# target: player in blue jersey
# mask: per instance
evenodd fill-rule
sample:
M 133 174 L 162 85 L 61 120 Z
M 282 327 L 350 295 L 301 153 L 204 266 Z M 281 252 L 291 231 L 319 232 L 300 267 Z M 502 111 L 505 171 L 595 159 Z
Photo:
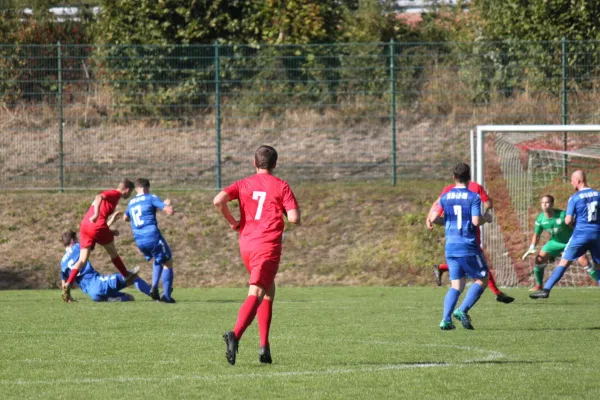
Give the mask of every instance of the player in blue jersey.
M 108 275 L 101 275 L 94 269 L 88 260 L 85 265 L 81 267 L 75 281 L 84 293 L 91 297 L 93 301 L 101 302 L 104 301 L 134 301 L 133 295 L 121 292 L 122 289 L 133 284 L 143 293 L 150 296 L 150 286 L 142 279 L 137 276 L 137 270 L 132 270 L 126 279 L 119 273 Z M 61 263 L 61 274 L 62 286 L 66 285 L 67 280 L 71 272 L 71 269 L 78 260 L 80 255 L 80 244 L 78 243 L 75 231 L 65 231 L 61 237 L 61 241 L 65 247 L 65 253 L 62 258 Z M 72 302 L 74 298 L 70 297 L 65 302 Z
M 571 184 L 576 193 L 569 198 L 566 211 L 565 223 L 570 226 L 574 227 L 572 235 L 565 248 L 559 264 L 554 270 L 542 289 L 530 294 L 530 298 L 535 299 L 544 298 L 548 298 L 551 290 L 564 274 L 567 268 L 571 265 L 573 261 L 590 251 L 593 260 L 596 265 L 600 265 L 600 219 L 598 213 L 598 208 L 600 201 L 600 195 L 598 191 L 588 187 L 585 172 L 578 170 L 571 175 Z
M 157 196 L 149 193 L 150 183 L 148 179 L 140 178 L 135 181 L 135 190 L 137 195 L 129 201 L 127 209 L 123 217 L 124 221 L 131 221 L 131 226 L 135 242 L 147 261 L 154 259 L 152 281 L 151 297 L 155 300 L 159 300 L 168 303 L 175 303 L 175 300 L 171 297 L 173 280 L 173 264 L 171 251 L 168 244 L 160 232 L 156 218 L 156 210 L 162 210 L 168 215 L 172 215 L 174 210 L 169 199 L 163 201 Z M 163 295 L 158 296 L 158 284 L 162 275 Z
M 440 329 L 445 330 L 455 329 L 451 319 L 451 315 L 460 321 L 465 329 L 474 329 L 468 312 L 477 302 L 487 285 L 488 277 L 488 268 L 477 240 L 477 227 L 491 221 L 491 215 L 482 216 L 481 207 L 481 199 L 477 194 L 468 190 L 467 186 L 470 180 L 470 167 L 464 163 L 460 163 L 454 168 L 453 175 L 456 186 L 452 190 L 441 196 L 439 202 L 444 212 L 443 220 L 438 209 L 432 209 L 429 215 L 430 227 L 433 223 L 445 226 L 446 243 L 445 248 L 445 254 L 449 269 L 451 285 L 444 299 L 444 307 L 443 318 L 440 324 Z M 461 305 L 455 309 L 460 295 L 465 288 L 466 276 L 474 280 Z

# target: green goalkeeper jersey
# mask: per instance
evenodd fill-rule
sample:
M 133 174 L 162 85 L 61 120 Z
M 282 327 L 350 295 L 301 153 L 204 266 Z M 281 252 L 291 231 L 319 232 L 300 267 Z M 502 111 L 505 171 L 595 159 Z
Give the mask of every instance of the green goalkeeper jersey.
M 535 222 L 535 234 L 539 236 L 544 231 L 551 233 L 551 240 L 562 243 L 567 243 L 572 235 L 573 229 L 565 223 L 566 212 L 564 210 L 554 209 L 554 216 L 548 219 L 543 212 L 539 214 Z

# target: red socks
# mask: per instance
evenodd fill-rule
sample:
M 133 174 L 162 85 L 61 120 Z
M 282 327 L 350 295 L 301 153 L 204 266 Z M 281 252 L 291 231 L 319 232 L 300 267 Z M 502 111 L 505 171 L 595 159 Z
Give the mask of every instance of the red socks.
M 124 264 L 119 256 L 111 260 L 112 262 L 123 277 L 127 277 L 129 274 Z
M 252 322 L 256 315 L 261 302 L 257 296 L 248 296 L 245 301 L 240 308 L 234 330 L 233 330 L 236 340 L 240 340 L 243 334 L 248 327 Z
M 488 270 L 488 286 L 490 289 L 494 294 L 494 295 L 498 295 L 502 292 L 497 288 L 494 277 L 491 271 L 492 270 Z
M 259 331 L 260 339 L 260 347 L 269 347 L 269 339 L 268 341 L 270 327 L 272 318 L 272 309 L 273 305 L 272 302 L 264 298 L 258 309 L 257 314 L 258 327 Z
M 68 278 L 67 283 L 67 284 L 72 285 L 72 284 L 75 280 L 76 277 L 79 272 L 80 271 L 76 269 L 72 269 Z

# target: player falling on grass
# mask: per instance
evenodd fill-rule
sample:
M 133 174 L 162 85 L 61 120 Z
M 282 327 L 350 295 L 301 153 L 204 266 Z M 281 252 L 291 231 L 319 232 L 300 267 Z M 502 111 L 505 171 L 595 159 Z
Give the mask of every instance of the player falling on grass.
M 573 232 L 573 228 L 565 223 L 566 211 L 554 207 L 554 197 L 550 195 L 546 195 L 541 198 L 541 207 L 542 211 L 536 218 L 534 231 L 529 248 L 522 257 L 523 261 L 530 255 L 536 253 L 536 247 L 543 232 L 546 231 L 550 233 L 551 237 L 535 257 L 534 275 L 536 284 L 531 290 L 541 290 L 543 282 L 544 270 L 549 260 L 559 258 L 564 250 Z M 585 254 L 578 258 L 578 263 L 583 266 L 593 279 L 597 282 L 600 277 L 598 271 L 591 267 Z
M 86 265 L 91 252 L 97 243 L 104 247 L 110 257 L 112 262 L 125 279 L 131 274 L 136 274 L 139 268 L 135 268 L 131 271 L 127 270 L 116 249 L 114 242 L 114 235 L 107 224 L 107 220 L 115 210 L 121 197 L 125 199 L 129 198 L 134 187 L 133 183 L 127 179 L 123 179 L 119 184 L 117 189 L 104 191 L 98 194 L 91 205 L 80 224 L 80 256 L 78 261 L 72 266 L 70 274 L 63 288 L 62 298 L 65 302 L 71 300 L 70 289 L 79 272 L 79 269 Z
M 487 284 L 488 276 L 488 268 L 477 238 L 478 227 L 492 220 L 489 214 L 483 217 L 481 211 L 481 201 L 480 196 L 467 188 L 470 178 L 470 169 L 467 164 L 461 163 L 455 167 L 453 172 L 455 187 L 440 197 L 439 204 L 443 210 L 443 220 L 438 209 L 432 209 L 428 217 L 428 227 L 432 229 L 434 223 L 445 225 L 445 254 L 449 269 L 451 285 L 445 297 L 444 303 L 443 317 L 439 329 L 446 330 L 456 329 L 451 320 L 451 315 L 460 321 L 465 329 L 474 329 L 468 313 L 479 299 Z M 461 305 L 455 309 L 460 295 L 465 287 L 467 276 L 475 280 L 469 289 Z
M 131 275 L 125 280 L 120 274 L 104 275 L 99 274 L 88 261 L 80 270 L 74 282 L 79 286 L 83 293 L 87 294 L 93 301 L 100 302 L 104 301 L 117 302 L 134 301 L 133 295 L 122 293 L 121 290 L 133 283 L 138 290 L 150 297 L 150 286 L 142 279 L 135 275 Z M 61 237 L 61 241 L 65 247 L 65 253 L 62 258 L 61 263 L 61 275 L 62 285 L 64 286 L 71 272 L 71 267 L 76 263 L 79 258 L 80 252 L 80 244 L 78 243 L 75 231 L 65 231 Z M 66 301 L 73 301 L 72 297 Z
M 548 298 L 551 290 L 564 274 L 567 268 L 571 265 L 573 261 L 585 255 L 586 251 L 590 251 L 593 260 L 596 265 L 600 265 L 600 219 L 598 213 L 598 204 L 600 201 L 600 195 L 598 191 L 588 187 L 585 173 L 579 169 L 571 175 L 571 184 L 576 192 L 569 198 L 565 217 L 565 223 L 570 226 L 574 226 L 573 232 L 565 248 L 562 256 L 560 262 L 544 285 L 543 289 L 531 293 L 529 297 L 533 299 L 544 298 Z
M 470 180 L 467 186 L 468 190 L 478 194 L 483 204 L 484 212 L 487 214 L 493 207 L 493 202 L 483 187 L 479 184 Z M 496 285 L 494 277 L 491 271 L 488 271 L 488 286 L 495 296 L 497 301 L 507 304 L 514 302 L 514 298 L 503 293 Z M 442 276 L 445 271 L 448 271 L 448 264 L 433 265 L 434 275 L 436 279 L 436 284 L 441 287 L 442 281 Z M 445 187 L 442 191 L 440 197 L 455 187 L 456 185 L 452 184 Z M 436 207 L 439 214 L 443 213 L 443 211 L 439 205 L 439 199 L 432 205 L 432 210 Z M 481 237 L 479 228 L 477 228 L 477 242 L 481 245 Z M 428 229 L 432 229 L 429 225 Z
M 171 295 L 174 275 L 172 255 L 168 244 L 160 232 L 156 218 L 156 210 L 162 210 L 168 215 L 172 215 L 174 210 L 169 199 L 162 201 L 158 196 L 149 193 L 150 183 L 148 179 L 140 178 L 135 181 L 135 190 L 137 195 L 129 201 L 127 209 L 123 217 L 123 221 L 131 221 L 131 226 L 135 242 L 147 261 L 154 259 L 153 267 L 151 297 L 155 300 L 159 300 L 168 303 L 176 303 Z M 159 297 L 158 290 L 158 284 L 162 275 L 163 295 Z
M 226 357 L 231 366 L 235 364 L 238 344 L 244 332 L 256 316 L 258 323 L 260 339 L 259 362 L 272 364 L 269 339 L 269 333 L 272 316 L 272 310 L 275 293 L 275 278 L 279 265 L 282 247 L 282 235 L 284 228 L 284 213 L 290 223 L 299 224 L 302 219 L 297 201 L 288 183 L 272 175 L 278 156 L 276 150 L 269 146 L 261 146 L 255 152 L 254 165 L 257 174 L 235 182 L 217 195 L 213 202 L 234 230 L 239 230 L 239 246 L 243 261 L 250 275 L 248 296 L 240 308 L 234 329 L 223 334 L 226 345 Z M 240 220 L 236 220 L 231 214 L 227 204 L 230 200 L 239 200 Z

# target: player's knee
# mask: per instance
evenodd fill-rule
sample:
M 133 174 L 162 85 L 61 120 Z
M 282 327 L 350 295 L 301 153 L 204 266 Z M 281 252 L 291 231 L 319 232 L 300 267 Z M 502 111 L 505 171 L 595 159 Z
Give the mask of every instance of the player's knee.
M 537 264 L 542 264 L 546 262 L 545 257 L 543 257 L 539 255 L 537 257 L 536 255 L 535 262 Z
M 92 295 L 91 298 L 94 302 L 101 302 L 106 301 L 106 298 L 104 296 L 96 295 Z

